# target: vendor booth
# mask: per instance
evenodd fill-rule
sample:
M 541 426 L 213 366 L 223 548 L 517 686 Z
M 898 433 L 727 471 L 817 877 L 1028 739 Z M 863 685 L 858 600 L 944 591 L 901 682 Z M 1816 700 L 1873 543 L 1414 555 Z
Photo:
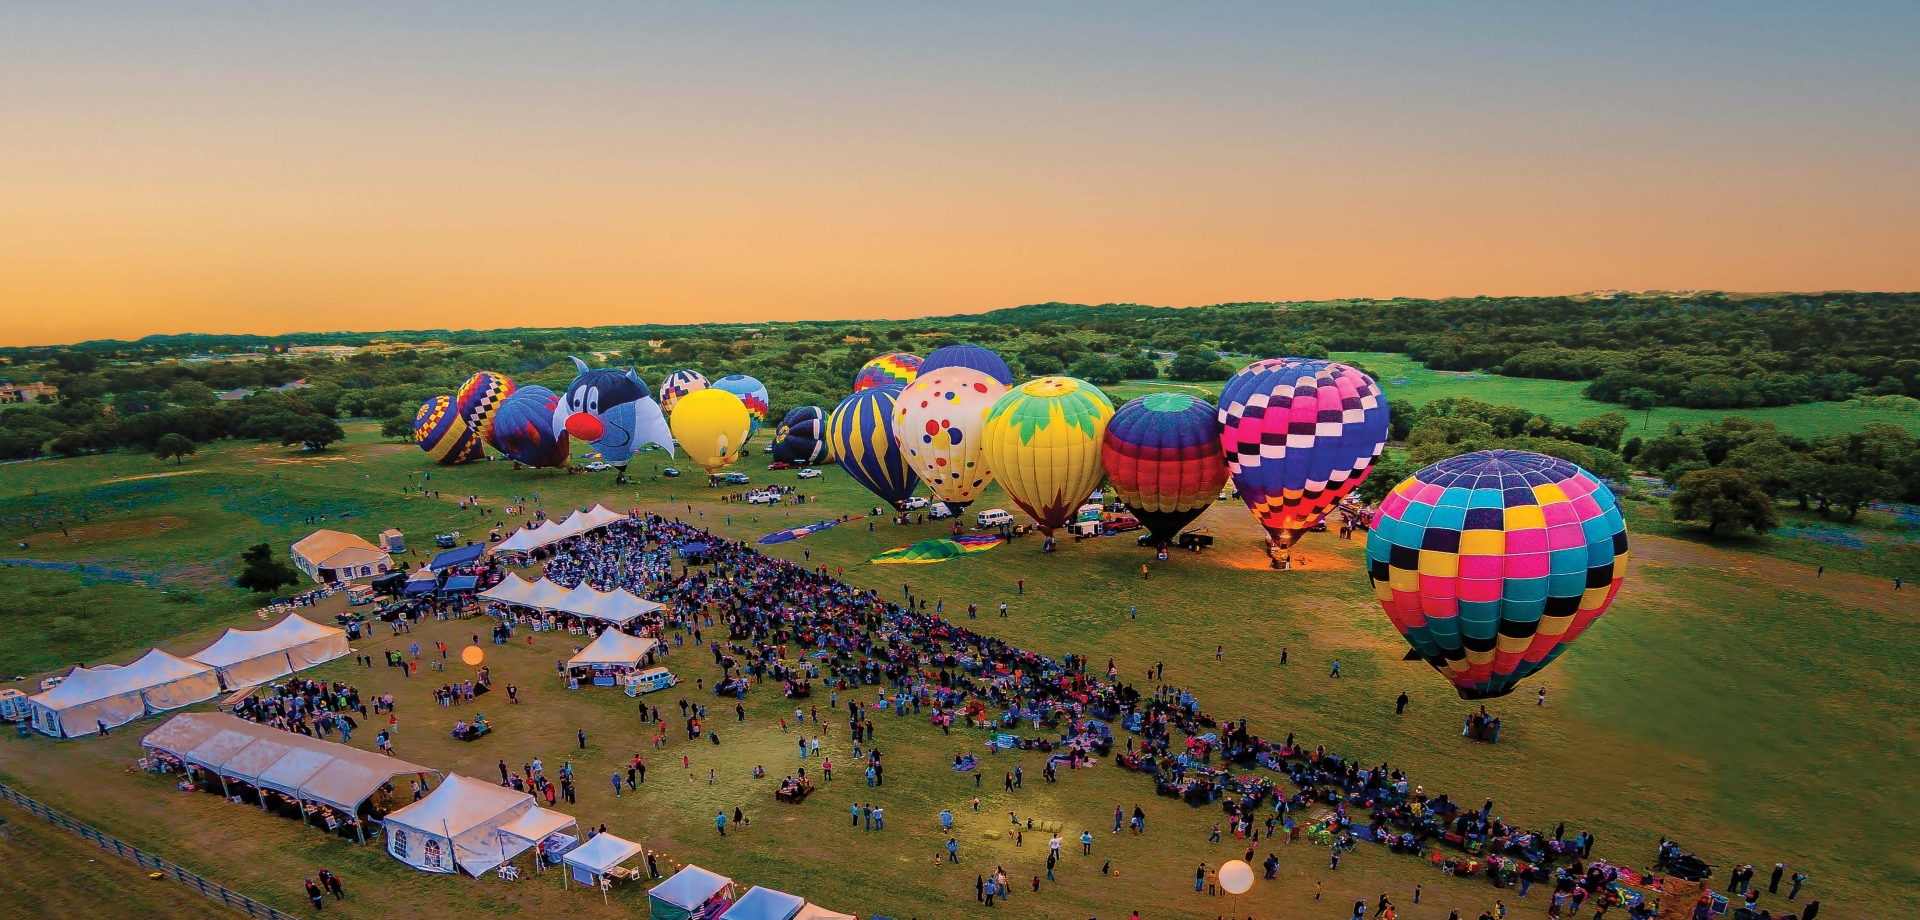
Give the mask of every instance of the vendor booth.
M 173 717 L 140 740 L 163 768 L 183 770 L 198 788 L 284 814 L 351 839 L 364 840 L 373 823 L 399 801 L 394 785 L 396 778 L 429 780 L 441 772 L 394 758 L 284 731 L 223 713 L 189 713 Z
M 348 655 L 349 647 L 344 630 L 313 623 L 296 614 L 290 614 L 276 624 L 263 630 L 245 631 L 231 628 L 207 648 L 191 656 L 192 660 L 214 668 L 227 691 L 253 686 Z
M 733 899 L 733 880 L 693 865 L 687 866 L 649 892 L 649 920 L 716 920 L 731 906 Z
M 634 873 L 621 864 L 645 852 L 642 846 L 609 833 L 601 833 L 565 854 L 562 861 L 567 866 L 573 881 L 584 885 L 599 886 L 603 878 L 628 878 Z
M 805 905 L 805 900 L 797 896 L 762 887 L 755 886 L 742 895 L 722 916 L 722 920 L 791 920 Z
M 428 563 L 426 568 L 437 573 L 446 571 L 453 568 L 477 562 L 487 554 L 489 548 L 484 544 L 473 544 L 450 550 L 436 554 Z
M 214 668 L 154 649 L 127 666 L 76 667 L 59 686 L 29 698 L 34 728 L 53 737 L 78 737 L 96 733 L 102 723 L 110 729 L 150 714 L 174 709 L 211 699 L 221 691 Z
M 452 773 L 426 798 L 386 816 L 387 851 L 398 860 L 424 871 L 447 873 L 462 871 L 475 877 L 502 865 L 528 849 L 557 836 L 546 852 L 565 852 L 575 841 L 559 832 L 575 823 L 573 818 L 538 808 L 530 794 Z
M 613 628 L 608 628 L 568 662 L 569 675 L 577 680 L 590 681 L 597 686 L 617 686 L 622 675 L 635 670 L 657 644 L 657 640 L 633 637 Z

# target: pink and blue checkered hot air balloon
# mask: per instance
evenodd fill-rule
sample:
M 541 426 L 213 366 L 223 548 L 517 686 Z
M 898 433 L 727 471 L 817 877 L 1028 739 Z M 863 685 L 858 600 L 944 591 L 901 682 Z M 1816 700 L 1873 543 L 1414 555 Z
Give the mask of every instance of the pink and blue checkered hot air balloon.
M 1566 460 L 1524 451 L 1492 450 L 1452 457 L 1424 468 L 1396 486 L 1383 500 L 1367 540 L 1369 576 L 1382 607 L 1414 652 L 1452 682 L 1463 699 L 1503 696 L 1550 663 L 1610 607 L 1627 573 L 1629 554 L 1624 520 L 1612 492 L 1596 476 Z
M 1231 378 L 1223 389 L 1218 410 L 1223 447 L 1230 474 L 1243 500 L 1279 548 L 1288 548 L 1363 481 L 1388 438 L 1389 414 L 1387 402 L 1377 383 L 1361 371 L 1344 364 L 1318 359 L 1278 358 L 1254 362 Z

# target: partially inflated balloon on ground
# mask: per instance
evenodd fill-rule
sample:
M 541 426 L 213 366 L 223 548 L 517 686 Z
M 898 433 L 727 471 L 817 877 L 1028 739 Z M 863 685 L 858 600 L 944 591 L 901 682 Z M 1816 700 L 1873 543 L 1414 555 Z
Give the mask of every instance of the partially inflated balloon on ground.
M 1095 386 L 1071 377 L 1045 377 L 1022 384 L 1001 397 L 986 415 L 985 440 L 987 461 L 1014 501 L 1048 535 L 1071 522 L 1076 511 L 1103 478 L 1100 456 L 1103 437 L 1114 411 L 1110 400 Z
M 984 372 L 968 368 L 945 367 L 919 375 L 899 396 L 893 426 L 910 467 L 955 514 L 976 499 L 995 474 L 986 454 L 983 432 L 986 415 L 1008 388 Z
M 1376 382 L 1356 368 L 1325 360 L 1282 358 L 1257 361 L 1232 377 L 1223 389 L 1218 410 L 1225 459 L 1240 496 L 1277 545 L 1287 547 L 1316 524 L 1364 479 L 1388 440 L 1389 405 Z
M 1524 451 L 1494 450 L 1456 456 L 1424 468 L 1395 487 L 1383 500 L 1367 539 L 1368 574 L 1384 610 L 1417 654 L 1453 683 L 1463 699 L 1504 696 L 1558 657 L 1613 602 L 1628 569 L 1628 544 L 1623 518 L 1612 492 L 1597 477 L 1569 461 Z
M 771 453 L 774 461 L 804 465 L 822 462 L 827 458 L 826 413 L 818 406 L 804 406 L 790 410 L 777 427 Z
M 896 509 L 913 494 L 920 480 L 907 464 L 893 427 L 897 400 L 901 393 L 901 387 L 890 385 L 870 388 L 848 396 L 837 405 L 828 419 L 827 430 L 830 452 L 850 477 Z
M 494 416 L 498 408 L 516 389 L 514 382 L 503 375 L 490 371 L 481 371 L 469 377 L 454 394 L 456 408 L 470 429 L 474 430 L 482 442 L 496 450 L 500 448 L 493 431 Z
M 428 400 L 417 410 L 413 425 L 414 442 L 429 456 L 442 465 L 455 465 L 481 459 L 483 454 L 480 440 L 457 410 L 452 396 L 442 395 Z
M 1102 465 L 1119 496 L 1159 543 L 1170 542 L 1214 501 L 1228 476 L 1221 443 L 1215 405 L 1188 394 L 1161 392 L 1131 400 L 1117 411 L 1108 424 L 1102 444 Z
M 653 398 L 649 388 L 632 367 L 591 369 L 581 359 L 574 357 L 578 374 L 561 397 L 553 418 L 554 427 L 588 443 L 610 465 L 624 469 L 633 455 L 643 444 L 653 443 L 673 454 L 675 444 L 664 414 Z
M 566 465 L 570 452 L 570 438 L 565 430 L 554 428 L 555 411 L 559 403 L 559 396 L 544 386 L 529 385 L 520 387 L 502 403 L 493 420 L 494 430 L 498 448 L 505 456 L 524 465 L 541 468 L 560 468 Z
M 769 392 L 765 385 L 755 378 L 749 376 L 736 374 L 723 377 L 712 382 L 710 387 L 735 394 L 747 408 L 752 417 L 750 428 L 749 437 L 755 435 L 767 418 L 769 411 Z
M 709 385 L 709 379 L 699 371 L 691 369 L 679 369 L 670 374 L 661 382 L 659 402 L 664 412 L 671 412 L 678 400 L 690 392 L 706 389 Z
M 857 392 L 874 386 L 895 385 L 905 386 L 914 382 L 923 359 L 915 355 L 903 352 L 883 355 L 869 361 L 856 373 L 853 383 L 853 391 Z
M 735 461 L 748 437 L 752 418 L 745 404 L 735 395 L 724 390 L 711 388 L 687 394 L 678 401 L 670 421 L 673 437 L 693 460 L 711 474 Z
M 963 343 L 943 347 L 935 350 L 922 361 L 918 373 L 923 375 L 935 370 L 952 367 L 972 369 L 985 373 L 1003 385 L 1011 385 L 1013 381 L 1012 373 L 1005 361 L 996 352 L 981 346 Z

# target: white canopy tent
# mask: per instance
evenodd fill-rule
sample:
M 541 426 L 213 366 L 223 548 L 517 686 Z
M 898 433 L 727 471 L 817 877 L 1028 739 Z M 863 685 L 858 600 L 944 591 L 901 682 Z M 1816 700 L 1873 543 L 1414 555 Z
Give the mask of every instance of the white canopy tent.
M 621 625 L 628 623 L 641 616 L 661 609 L 663 605 L 636 596 L 622 589 L 603 593 L 593 589 L 583 582 L 555 602 L 550 609 Z
M 837 912 L 819 906 L 811 902 L 807 902 L 791 920 L 859 920 L 855 915 Z
M 151 714 L 202 702 L 220 693 L 218 679 L 213 668 L 154 649 L 126 667 L 107 665 L 94 668 L 75 668 L 59 686 L 29 698 L 34 728 L 53 737 L 78 737 L 96 733 L 102 723 L 110 729 Z
M 580 846 L 568 852 L 563 858 L 563 863 L 571 869 L 573 881 L 588 885 L 598 885 L 600 877 L 606 875 L 609 870 L 642 853 L 645 849 L 640 845 L 608 833 L 601 833 Z
M 630 636 L 614 628 L 607 628 L 597 638 L 569 660 L 568 667 L 608 667 L 619 666 L 636 667 L 657 644 L 656 640 Z
M 475 877 L 501 865 L 550 834 L 574 822 L 573 818 L 537 808 L 531 795 L 453 773 L 427 797 L 387 816 L 385 823 L 389 854 L 422 871 L 449 873 L 462 870 Z
M 247 631 L 229 628 L 215 643 L 190 657 L 195 661 L 215 668 L 229 690 L 253 686 L 347 655 L 350 649 L 343 629 L 316 624 L 296 614 L 290 614 L 276 624 L 263 630 Z
M 528 602 L 536 590 L 535 583 L 529 582 L 514 573 L 508 573 L 503 581 L 489 589 L 477 595 L 480 599 L 521 606 L 534 606 Z
M 805 900 L 795 895 L 755 885 L 746 892 L 721 916 L 720 920 L 791 920 L 805 905 Z
M 528 552 L 586 532 L 626 518 L 624 514 L 596 505 L 591 510 L 575 512 L 557 521 L 549 521 L 537 527 L 529 525 L 518 530 L 494 547 L 495 552 Z
M 730 905 L 733 897 L 733 883 L 731 879 L 689 863 L 662 883 L 649 891 L 649 913 L 651 920 L 688 920 L 717 917 Z

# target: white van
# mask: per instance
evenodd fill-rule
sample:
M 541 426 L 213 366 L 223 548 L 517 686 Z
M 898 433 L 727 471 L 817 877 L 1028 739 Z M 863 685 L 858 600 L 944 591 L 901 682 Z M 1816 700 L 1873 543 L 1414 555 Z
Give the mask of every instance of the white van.
M 996 508 L 979 512 L 976 521 L 976 527 L 982 529 L 992 528 L 1013 523 L 1013 516 L 1005 510 Z
M 678 678 L 673 675 L 665 667 L 657 667 L 636 673 L 630 672 L 622 677 L 626 695 L 632 698 L 651 691 L 667 689 L 678 683 Z

